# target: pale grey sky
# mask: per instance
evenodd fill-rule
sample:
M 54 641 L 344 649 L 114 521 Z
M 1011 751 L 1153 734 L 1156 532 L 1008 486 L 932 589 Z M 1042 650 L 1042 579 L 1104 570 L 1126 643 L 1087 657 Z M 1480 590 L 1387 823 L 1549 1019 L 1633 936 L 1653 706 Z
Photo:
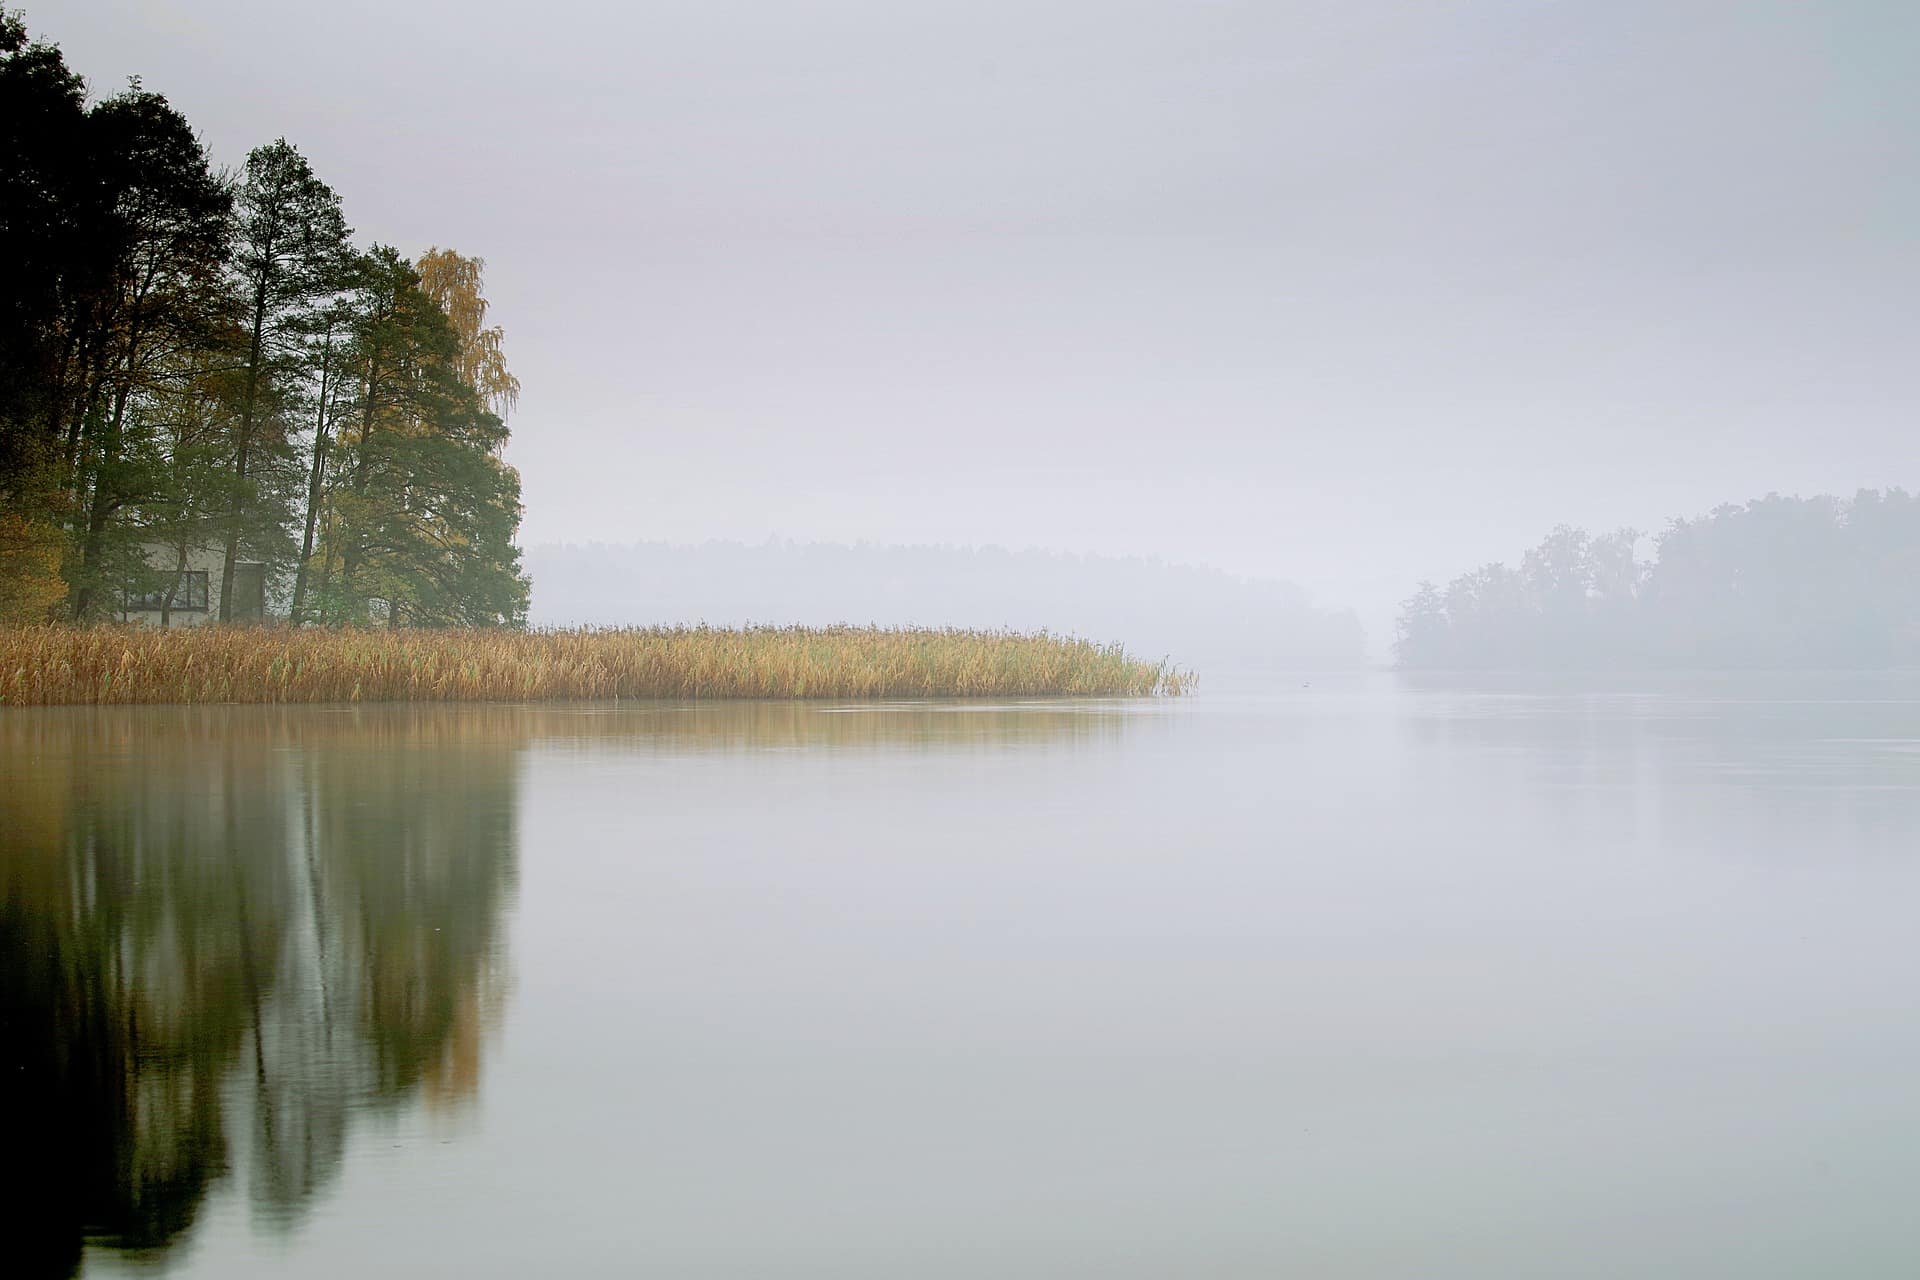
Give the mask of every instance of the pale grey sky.
M 361 238 L 481 254 L 524 395 L 510 454 L 525 476 L 525 541 L 766 538 L 982 543 L 1159 556 L 1303 582 L 1324 602 L 1357 604 L 1375 635 L 1413 581 L 1516 555 L 1555 522 L 1644 525 L 1758 494 L 1920 484 L 1920 253 L 1920 4 L 1750 1 L 1146 3 L 1117 0 L 585 3 L 40 0 L 26 14 L 103 93 L 136 72 L 188 112 L 225 163 L 284 133 L 340 192 Z

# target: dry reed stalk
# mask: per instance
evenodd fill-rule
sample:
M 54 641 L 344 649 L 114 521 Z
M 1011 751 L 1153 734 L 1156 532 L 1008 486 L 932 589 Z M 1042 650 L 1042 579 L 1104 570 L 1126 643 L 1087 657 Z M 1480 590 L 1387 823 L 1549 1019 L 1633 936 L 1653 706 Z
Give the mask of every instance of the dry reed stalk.
M 121 626 L 79 627 L 0 627 L 0 704 L 282 703 L 730 698 L 873 698 L 1181 695 L 1193 691 L 1192 673 L 1129 657 L 1121 647 L 1043 633 L 850 627 L 800 627 L 507 630 L 343 630 L 209 626 L 169 629 Z

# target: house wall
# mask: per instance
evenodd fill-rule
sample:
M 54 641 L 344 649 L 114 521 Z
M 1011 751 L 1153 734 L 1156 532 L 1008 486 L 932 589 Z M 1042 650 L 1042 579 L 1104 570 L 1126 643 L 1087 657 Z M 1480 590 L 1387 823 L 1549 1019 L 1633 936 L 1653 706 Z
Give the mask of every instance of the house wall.
M 166 624 L 173 627 L 202 625 L 219 617 L 221 602 L 221 581 L 224 564 L 224 548 L 190 548 L 184 566 L 187 571 L 207 574 L 207 608 L 203 610 L 174 608 Z M 178 549 L 170 546 L 154 546 L 147 549 L 147 560 L 150 565 L 163 571 L 174 567 L 178 562 Z M 121 614 L 122 620 L 156 626 L 162 625 L 163 613 L 158 610 L 124 609 Z

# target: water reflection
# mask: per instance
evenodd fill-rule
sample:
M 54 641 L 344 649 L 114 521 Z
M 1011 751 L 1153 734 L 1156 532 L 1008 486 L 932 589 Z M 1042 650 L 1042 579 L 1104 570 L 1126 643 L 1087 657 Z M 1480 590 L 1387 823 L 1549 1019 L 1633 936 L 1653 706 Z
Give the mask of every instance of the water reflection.
M 0 715 L 0 745 L 8 784 L 0 801 L 0 1017 L 4 1017 L 4 1124 L 25 1189 L 8 1247 L 31 1275 L 73 1273 L 86 1239 L 155 1256 L 182 1238 L 214 1183 L 242 1164 L 258 1218 L 290 1225 L 337 1171 L 355 1118 L 417 1097 L 451 1104 L 476 1089 L 486 1029 L 505 991 L 500 922 L 515 879 L 516 758 L 525 733 L 510 715 L 389 708 L 355 712 L 153 708 L 104 713 L 67 709 Z
M 29 1174 L 6 1243 L 30 1275 L 75 1273 L 88 1243 L 159 1261 L 185 1239 L 217 1182 L 241 1179 L 256 1222 L 289 1230 L 339 1173 L 355 1123 L 413 1101 L 456 1108 L 479 1087 L 483 1050 L 509 984 L 501 915 L 515 892 L 517 791 L 526 747 L 539 741 L 557 752 L 696 755 L 803 751 L 955 753 L 1115 740 L 1130 717 L 1127 703 L 1081 702 L 1006 705 L 762 703 L 322 708 L 202 707 L 0 710 L 0 1019 L 0 1105 L 16 1166 Z
M 1679 1256 L 1699 1275 L 1906 1275 L 1915 1250 L 1903 1190 L 1920 1178 L 1919 1035 L 1899 976 L 1911 971 L 1920 792 L 1913 698 L 1880 683 L 1469 684 L 1313 679 L 1176 703 L 841 707 L 819 704 L 341 710 L 0 710 L 0 1148 L 28 1170 L 27 1232 L 0 1224 L 0 1275 L 70 1272 L 82 1239 L 102 1274 L 146 1250 L 195 1276 L 352 1275 L 426 1257 L 444 1273 L 601 1275 L 618 1259 L 661 1275 L 1557 1275 L 1577 1255 L 1591 1274 L 1651 1275 Z M 489 1039 L 507 972 L 511 919 L 512 1020 Z M 432 1110 L 465 1107 L 454 1134 Z
M 999 749 L 1026 744 L 1115 742 L 1132 722 L 1163 709 L 1167 704 L 1086 699 L 1001 704 L 965 701 L 837 704 L 824 702 L 762 701 L 535 706 L 523 709 L 519 722 L 531 737 L 562 745 L 572 742 L 599 748 L 688 752 L 753 752 L 821 748 L 925 753 Z
M 1673 842 L 1750 851 L 1773 846 L 1780 830 L 1802 830 L 1832 849 L 1896 851 L 1908 845 L 1920 789 L 1920 673 L 1806 673 L 1617 673 L 1604 679 L 1529 675 L 1403 676 L 1407 731 L 1436 769 L 1504 771 L 1510 791 L 1584 802 L 1634 820 L 1628 831 Z M 1589 812 L 1590 827 L 1604 829 L 1605 814 Z

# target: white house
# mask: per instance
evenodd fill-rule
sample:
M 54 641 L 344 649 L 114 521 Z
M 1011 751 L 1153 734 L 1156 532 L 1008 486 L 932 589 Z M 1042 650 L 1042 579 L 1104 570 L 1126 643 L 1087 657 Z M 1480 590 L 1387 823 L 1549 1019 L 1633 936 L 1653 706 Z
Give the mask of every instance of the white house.
M 181 561 L 178 547 L 153 544 L 146 547 L 146 560 L 160 575 L 152 589 L 129 587 L 122 594 L 121 620 L 160 626 L 192 626 L 219 619 L 224 556 L 224 548 L 189 547 L 184 565 L 169 583 L 168 574 Z M 265 564 L 255 562 L 235 562 L 233 621 L 260 620 L 266 616 L 266 591 Z

